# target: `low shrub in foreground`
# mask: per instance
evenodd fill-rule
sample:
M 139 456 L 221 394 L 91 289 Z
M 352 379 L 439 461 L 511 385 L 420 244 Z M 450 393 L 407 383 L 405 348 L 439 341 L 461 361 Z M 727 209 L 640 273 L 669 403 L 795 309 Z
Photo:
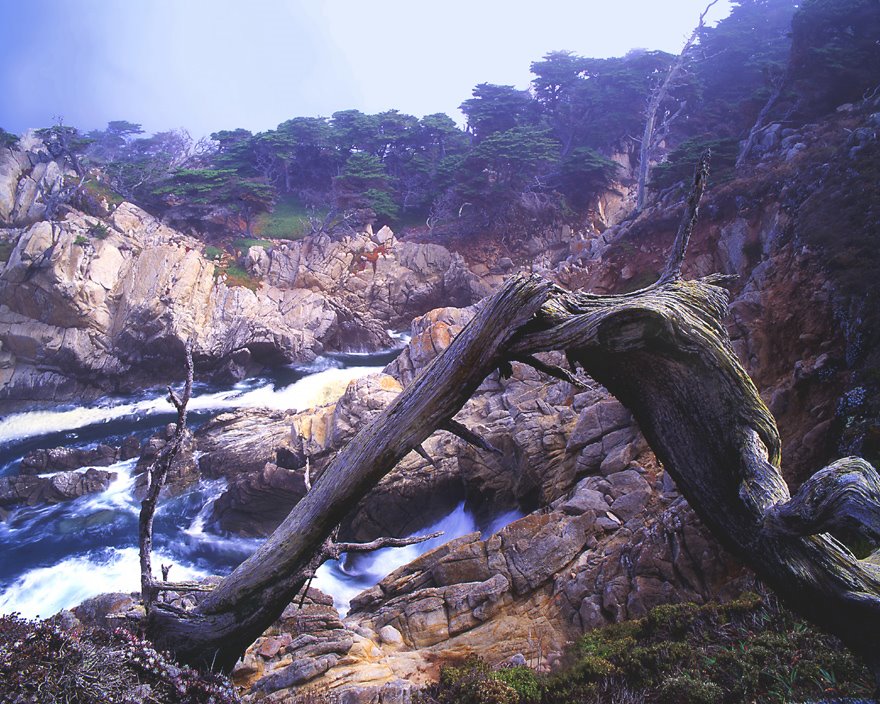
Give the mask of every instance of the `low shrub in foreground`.
M 239 701 L 230 681 L 221 675 L 201 672 L 177 664 L 166 654 L 157 652 L 151 644 L 120 628 L 112 632 L 95 628 L 63 628 L 54 620 L 30 621 L 13 614 L 0 617 L 0 703 L 5 704 L 33 703 L 44 704 L 138 704 L 145 702 L 160 704 L 231 704 Z
M 855 701 L 844 698 L 869 696 L 873 685 L 868 671 L 836 638 L 819 632 L 783 608 L 772 598 L 749 594 L 725 604 L 684 604 L 656 607 L 644 618 L 625 622 L 587 633 L 568 652 L 566 665 L 549 675 L 538 675 L 523 667 L 494 669 L 476 658 L 443 668 L 439 682 L 424 689 L 418 701 L 422 704 L 634 704 L 642 702 L 660 704 L 732 704 Z

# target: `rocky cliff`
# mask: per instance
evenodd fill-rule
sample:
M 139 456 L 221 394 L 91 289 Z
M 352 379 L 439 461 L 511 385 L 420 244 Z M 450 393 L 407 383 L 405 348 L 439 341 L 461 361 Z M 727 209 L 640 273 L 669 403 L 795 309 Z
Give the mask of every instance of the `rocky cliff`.
M 3 149 L 0 167 L 0 237 L 11 249 L 0 276 L 0 398 L 8 401 L 65 400 L 134 389 L 180 376 L 183 342 L 192 337 L 198 377 L 234 380 L 264 365 L 309 361 L 326 350 L 375 349 L 392 346 L 386 330 L 400 328 L 414 316 L 447 302 L 468 305 L 487 291 L 460 259 L 439 245 L 395 243 L 390 231 L 365 232 L 336 241 L 324 236 L 276 246 L 267 251 L 257 246 L 242 256 L 250 274 L 250 286 L 231 285 L 216 261 L 206 258 L 203 243 L 169 228 L 131 203 L 116 205 L 104 219 L 88 215 L 66 204 L 54 219 L 45 219 L 44 197 L 65 181 L 63 170 L 29 137 L 19 150 Z

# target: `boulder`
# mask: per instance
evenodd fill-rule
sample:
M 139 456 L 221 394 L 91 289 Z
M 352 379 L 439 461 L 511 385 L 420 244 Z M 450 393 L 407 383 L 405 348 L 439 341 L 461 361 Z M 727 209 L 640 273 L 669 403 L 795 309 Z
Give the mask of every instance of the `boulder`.
M 349 652 L 354 642 L 354 635 L 346 629 L 332 605 L 332 600 L 310 588 L 308 601 L 301 606 L 297 603 L 291 604 L 280 618 L 277 627 L 285 631 L 279 636 L 270 636 L 258 639 L 249 650 L 260 655 L 261 660 L 269 661 L 258 669 L 264 674 L 251 685 L 254 691 L 268 693 L 301 685 L 323 674 L 337 663 Z M 239 670 L 238 676 L 246 674 Z
M 283 468 L 267 462 L 260 471 L 248 473 L 233 480 L 224 492 L 214 503 L 212 514 L 222 529 L 244 536 L 268 536 L 286 518 L 292 508 L 306 493 L 303 471 Z
M 143 606 L 136 601 L 131 594 L 119 593 L 105 593 L 88 599 L 72 609 L 74 616 L 85 625 L 112 630 L 119 627 L 127 621 L 136 620 L 144 616 Z
M 92 493 L 103 492 L 118 475 L 114 472 L 109 472 L 91 468 L 84 471 L 74 471 L 60 472 L 46 476 L 31 476 L 27 475 L 0 477 L 0 506 L 52 504 L 68 501 Z
M 140 454 L 140 443 L 137 437 L 132 436 L 124 441 L 119 448 L 104 444 L 89 448 L 67 448 L 63 447 L 34 450 L 23 457 L 20 463 L 19 474 L 37 474 L 72 470 L 88 466 L 107 466 L 122 460 L 132 459 Z

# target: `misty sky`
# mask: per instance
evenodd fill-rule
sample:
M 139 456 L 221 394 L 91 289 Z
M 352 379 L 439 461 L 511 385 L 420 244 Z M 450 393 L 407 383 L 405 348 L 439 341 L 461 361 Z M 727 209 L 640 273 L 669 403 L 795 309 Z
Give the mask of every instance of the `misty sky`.
M 184 126 L 196 137 L 225 128 L 268 129 L 293 116 L 328 116 L 336 110 L 355 108 L 371 113 L 393 108 L 418 116 L 443 111 L 461 121 L 457 108 L 477 83 L 486 82 L 529 87 L 529 64 L 551 51 L 564 49 L 592 57 L 621 56 L 634 47 L 678 52 L 709 0 L 533 0 L 445 0 L 425 3 L 419 0 L 0 0 L 0 126 L 12 132 L 55 123 L 55 115 L 84 130 L 104 127 L 109 120 L 123 119 L 142 124 L 148 132 Z M 716 21 L 729 12 L 728 0 L 720 0 L 708 17 Z

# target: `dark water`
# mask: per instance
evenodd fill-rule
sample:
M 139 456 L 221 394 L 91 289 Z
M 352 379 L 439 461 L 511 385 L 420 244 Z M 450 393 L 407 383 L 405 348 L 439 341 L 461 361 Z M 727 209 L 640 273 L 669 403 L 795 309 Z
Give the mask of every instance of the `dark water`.
M 14 508 L 6 522 L 0 524 L 0 613 L 17 611 L 26 616 L 48 616 L 101 592 L 139 590 L 137 542 L 138 501 L 132 496 L 134 459 L 108 467 L 119 476 L 105 492 L 52 506 Z M 23 455 L 37 448 L 94 446 L 99 443 L 119 444 L 124 437 L 135 434 L 145 439 L 175 418 L 162 388 L 135 397 L 104 399 L 88 406 L 73 406 L 11 414 L 0 420 L 0 475 L 15 472 Z M 170 578 L 177 580 L 227 573 L 253 552 L 261 541 L 213 533 L 207 523 L 212 503 L 225 489 L 223 480 L 205 481 L 186 493 L 160 503 L 155 520 L 154 565 L 173 563 Z M 354 377 L 377 371 L 398 353 L 399 349 L 374 355 L 342 354 L 320 359 L 314 366 L 277 368 L 272 374 L 248 379 L 230 388 L 196 386 L 189 408 L 192 428 L 224 410 L 245 407 L 304 408 L 321 402 L 328 387 L 336 387 Z M 446 536 L 424 545 L 378 551 L 345 564 L 327 563 L 316 578 L 316 585 L 333 595 L 343 610 L 349 598 L 436 544 L 477 529 L 493 530 L 518 516 L 509 514 L 493 525 L 481 525 L 461 504 L 438 524 L 425 530 L 446 529 Z
M 49 615 L 96 593 L 113 590 L 128 591 L 138 589 L 137 534 L 139 503 L 132 495 L 134 459 L 106 468 L 119 476 L 104 493 L 87 496 L 59 505 L 15 508 L 0 526 L 0 612 L 19 611 L 28 616 Z M 83 407 L 71 406 L 11 414 L 0 420 L 0 474 L 15 473 L 22 456 L 35 449 L 61 446 L 86 448 L 100 443 L 119 444 L 125 436 L 148 437 L 176 417 L 161 388 L 132 397 L 107 399 Z M 162 502 L 155 517 L 155 564 L 173 563 L 171 578 L 178 579 L 229 572 L 255 549 L 259 541 L 219 535 L 205 529 L 211 503 L 224 489 L 223 481 L 203 482 L 184 494 Z M 349 357 L 320 359 L 315 365 L 275 369 L 270 375 L 247 379 L 228 389 L 197 384 L 190 405 L 190 424 L 194 428 L 223 410 L 252 406 L 302 409 L 320 401 L 328 386 L 335 386 L 357 376 L 379 370 L 396 351 L 374 355 L 356 355 L 358 366 L 351 365 Z

